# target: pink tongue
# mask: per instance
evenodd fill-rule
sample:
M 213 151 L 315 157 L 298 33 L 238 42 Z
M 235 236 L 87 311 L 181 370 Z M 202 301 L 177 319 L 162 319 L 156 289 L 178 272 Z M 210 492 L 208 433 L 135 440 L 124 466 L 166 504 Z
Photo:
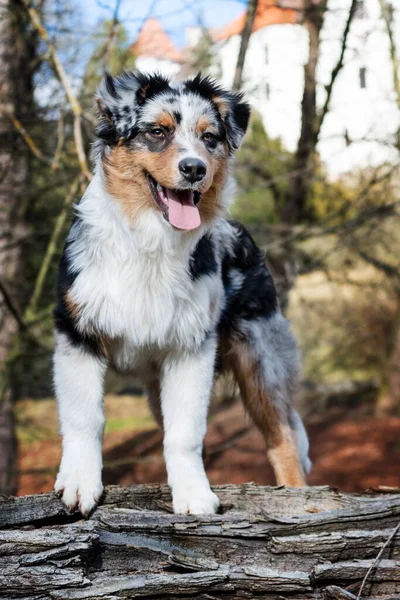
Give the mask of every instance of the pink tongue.
M 193 192 L 189 190 L 177 192 L 167 188 L 163 188 L 168 200 L 169 212 L 169 222 L 175 227 L 184 230 L 192 230 L 200 226 L 201 222 L 200 216 L 198 208 L 194 205 Z

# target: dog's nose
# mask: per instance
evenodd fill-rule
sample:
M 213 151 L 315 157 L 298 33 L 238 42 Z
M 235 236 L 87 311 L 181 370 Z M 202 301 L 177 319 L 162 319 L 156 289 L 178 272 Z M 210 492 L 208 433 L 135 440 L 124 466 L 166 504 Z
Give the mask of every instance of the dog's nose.
M 181 160 L 179 164 L 179 170 L 188 182 L 194 183 L 203 179 L 206 173 L 206 165 L 200 160 L 196 158 L 186 158 Z

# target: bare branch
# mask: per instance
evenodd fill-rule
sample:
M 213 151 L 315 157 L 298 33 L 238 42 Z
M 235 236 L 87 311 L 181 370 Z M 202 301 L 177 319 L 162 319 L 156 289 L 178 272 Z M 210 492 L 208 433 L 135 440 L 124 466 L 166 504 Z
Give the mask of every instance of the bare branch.
M 344 64 L 344 58 L 347 47 L 347 42 L 351 24 L 357 8 L 357 0 L 352 0 L 345 26 L 343 34 L 339 59 L 332 71 L 330 81 L 326 88 L 326 96 L 324 105 L 318 115 L 316 131 L 316 142 L 317 142 L 324 120 L 330 108 L 330 103 L 335 82 Z
M 29 4 L 28 0 L 21 0 L 28 11 L 32 24 L 42 39 L 47 45 L 55 70 L 64 88 L 72 109 L 74 116 L 74 132 L 75 146 L 81 170 L 86 179 L 90 181 L 92 177 L 89 171 L 83 143 L 81 121 L 82 109 L 71 87 L 62 64 L 58 56 L 57 51 L 54 45 L 51 41 L 47 31 L 42 23 L 38 12 L 34 7 Z
M 80 182 L 80 178 L 78 176 L 73 182 L 65 198 L 63 206 L 56 220 L 53 231 L 48 244 L 39 272 L 36 279 L 32 295 L 24 314 L 24 321 L 29 321 L 35 318 L 38 303 L 50 265 L 57 248 L 57 244 L 68 214 L 68 212 L 73 201 L 77 194 Z
M 241 41 L 232 88 L 235 91 L 239 91 L 242 85 L 243 73 L 245 59 L 248 47 L 256 13 L 258 2 L 258 0 L 249 0 L 245 23 L 241 36 Z
M 118 17 L 121 0 L 116 0 L 116 2 L 113 17 L 107 38 L 105 42 L 104 47 L 102 59 L 103 67 L 103 71 L 107 70 L 106 69 L 111 47 L 115 36 L 118 23 Z
M 3 298 L 4 303 L 7 307 L 17 323 L 20 329 L 23 330 L 25 329 L 25 324 L 20 316 L 18 311 L 14 305 L 12 300 L 9 294 L 2 281 L 0 279 L 0 292 Z
M 372 265 L 377 269 L 383 272 L 388 277 L 397 279 L 400 283 L 400 271 L 396 267 L 369 255 L 369 254 L 362 250 L 357 250 L 357 254 L 366 262 Z
M 19 133 L 24 140 L 34 156 L 44 163 L 48 165 L 52 165 L 52 160 L 44 155 L 38 147 L 32 138 L 26 130 L 18 118 L 14 114 L 5 112 L 3 109 L 3 113 L 7 114 L 8 117 L 13 124 L 15 128 Z
M 392 20 L 390 17 L 390 11 L 391 7 L 389 3 L 384 0 L 379 0 L 380 5 L 383 19 L 384 19 L 388 36 L 390 45 L 390 57 L 392 65 L 393 75 L 393 83 L 396 94 L 397 104 L 400 110 L 400 81 L 398 71 L 398 61 L 396 44 L 392 26 Z
M 58 168 L 61 156 L 64 143 L 64 118 L 63 111 L 61 108 L 60 116 L 58 120 L 57 127 L 57 144 L 53 159 L 51 165 L 54 171 Z
M 386 547 L 389 545 L 396 535 L 400 528 L 400 522 L 395 528 L 389 537 L 383 545 L 380 551 L 372 563 L 365 576 L 362 582 L 359 592 L 357 596 L 357 600 L 359 600 L 362 594 L 364 587 L 369 576 L 373 568 L 375 568 L 381 557 Z

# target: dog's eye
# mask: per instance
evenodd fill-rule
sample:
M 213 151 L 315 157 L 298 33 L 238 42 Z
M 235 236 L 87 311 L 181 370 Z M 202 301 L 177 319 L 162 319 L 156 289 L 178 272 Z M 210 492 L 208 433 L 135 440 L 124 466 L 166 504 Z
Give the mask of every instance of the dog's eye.
M 205 132 L 202 137 L 203 140 L 207 142 L 217 141 L 215 140 L 217 139 L 216 137 L 213 133 L 209 132 Z
M 165 136 L 165 135 L 164 131 L 160 128 L 153 128 L 150 133 L 152 134 L 152 136 L 159 138 L 164 138 Z

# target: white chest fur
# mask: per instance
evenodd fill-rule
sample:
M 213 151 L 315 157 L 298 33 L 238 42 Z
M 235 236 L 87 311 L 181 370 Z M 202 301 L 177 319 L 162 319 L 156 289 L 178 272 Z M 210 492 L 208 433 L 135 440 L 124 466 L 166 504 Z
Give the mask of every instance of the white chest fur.
M 129 227 L 119 208 L 94 179 L 78 209 L 80 219 L 71 231 L 68 253 L 73 269 L 79 272 L 70 292 L 71 300 L 79 306 L 79 328 L 99 331 L 111 338 L 123 340 L 131 347 L 155 346 L 160 348 L 175 347 L 193 348 L 199 345 L 215 322 L 216 311 L 222 291 L 218 277 L 204 277 L 197 281 L 191 279 L 188 267 L 189 258 L 202 232 L 195 237 L 186 233 L 178 233 L 162 222 L 162 217 L 154 209 L 141 214 L 134 231 Z

